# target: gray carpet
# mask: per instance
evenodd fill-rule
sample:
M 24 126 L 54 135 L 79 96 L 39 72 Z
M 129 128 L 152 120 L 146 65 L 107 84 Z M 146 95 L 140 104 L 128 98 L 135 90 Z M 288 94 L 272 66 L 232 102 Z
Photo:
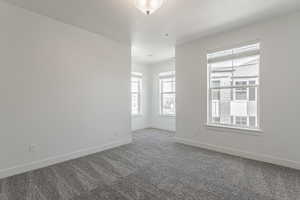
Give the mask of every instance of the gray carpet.
M 128 145 L 53 166 L 0 180 L 0 200 L 161 200 L 254 200 L 300 200 L 300 171 L 235 157 L 174 143 L 172 139 L 172 133 L 165 132 L 152 129 L 134 132 L 134 142 Z

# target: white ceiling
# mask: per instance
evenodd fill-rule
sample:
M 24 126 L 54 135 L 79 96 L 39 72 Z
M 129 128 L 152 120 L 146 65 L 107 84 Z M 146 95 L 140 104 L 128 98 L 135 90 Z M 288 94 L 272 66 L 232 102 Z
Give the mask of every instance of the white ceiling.
M 144 62 L 148 63 L 161 61 L 175 56 L 175 45 L 198 37 L 255 22 L 260 20 L 295 11 L 300 9 L 300 0 L 166 0 L 164 6 L 152 15 L 147 16 L 142 13 L 133 6 L 133 0 L 3 0 L 5 1 L 27 9 L 85 29 L 91 32 L 99 33 L 112 39 L 131 44 L 133 48 L 133 60 L 137 62 Z M 168 33 L 168 38 L 164 35 Z

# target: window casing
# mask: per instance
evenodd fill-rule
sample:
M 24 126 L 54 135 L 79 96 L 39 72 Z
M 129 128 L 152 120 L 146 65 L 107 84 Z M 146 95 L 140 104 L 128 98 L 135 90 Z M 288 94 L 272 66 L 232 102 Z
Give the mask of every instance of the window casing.
M 159 85 L 160 111 L 160 115 L 167 116 L 175 116 L 176 114 L 176 89 L 175 72 L 165 72 L 159 74 Z
M 132 115 L 140 115 L 142 114 L 141 109 L 141 102 L 142 84 L 142 74 L 138 73 L 132 73 L 131 82 L 131 111 Z
M 207 55 L 208 75 L 208 115 L 207 123 L 210 125 L 216 125 L 218 126 L 223 125 L 227 127 L 254 129 L 259 129 L 259 103 L 258 105 L 259 97 L 259 82 L 260 54 L 260 43 L 254 44 L 222 51 L 212 53 Z

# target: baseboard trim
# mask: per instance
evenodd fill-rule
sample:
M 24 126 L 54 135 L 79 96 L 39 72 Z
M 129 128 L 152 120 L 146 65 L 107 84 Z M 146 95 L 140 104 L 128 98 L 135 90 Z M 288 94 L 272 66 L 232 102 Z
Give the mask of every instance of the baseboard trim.
M 197 147 L 214 151 L 222 153 L 228 154 L 245 158 L 249 159 L 268 163 L 282 166 L 295 169 L 300 170 L 300 163 L 295 161 L 283 159 L 280 158 L 267 155 L 260 155 L 249 152 L 241 151 L 236 149 L 208 144 L 201 143 L 186 139 L 175 137 L 175 142 L 183 144 Z
M 85 156 L 96 153 L 104 151 L 110 149 L 128 144 L 132 142 L 132 138 L 129 138 L 121 140 L 118 141 L 103 145 L 99 147 L 95 147 L 84 149 L 70 153 L 59 156 L 52 157 L 41 160 L 36 161 L 22 165 L 15 166 L 7 169 L 0 170 L 0 179 L 23 173 L 34 170 L 42 168 L 53 165 L 59 163 L 71 160 Z
M 162 131 L 166 131 L 169 132 L 174 133 L 177 131 L 169 129 L 165 129 L 157 127 L 152 127 L 154 126 L 146 128 L 147 129 L 154 129 Z

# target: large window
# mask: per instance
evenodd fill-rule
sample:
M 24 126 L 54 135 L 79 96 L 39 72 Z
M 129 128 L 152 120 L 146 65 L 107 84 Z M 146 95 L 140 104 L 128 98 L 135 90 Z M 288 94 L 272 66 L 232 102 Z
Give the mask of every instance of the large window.
M 175 100 L 176 96 L 176 87 L 175 76 L 175 72 L 165 72 L 159 74 L 159 78 L 160 104 L 160 114 L 162 115 L 171 116 L 175 116 L 176 114 L 176 104 Z
M 260 43 L 253 44 L 241 47 L 212 53 L 207 55 L 208 71 L 208 125 L 222 125 L 241 128 L 259 129 L 259 123 L 258 99 L 259 83 L 260 51 Z
M 132 73 L 131 82 L 131 92 L 132 110 L 132 115 L 140 115 L 141 113 L 141 101 L 142 83 L 142 74 L 138 73 Z

